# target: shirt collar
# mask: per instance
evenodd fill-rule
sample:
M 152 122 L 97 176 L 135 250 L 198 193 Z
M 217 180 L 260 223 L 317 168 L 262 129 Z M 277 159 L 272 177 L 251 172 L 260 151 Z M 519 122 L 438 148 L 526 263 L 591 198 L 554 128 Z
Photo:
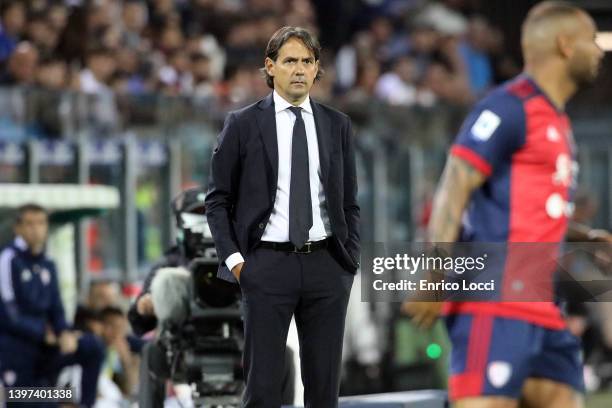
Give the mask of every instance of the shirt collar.
M 273 91 L 273 97 L 275 109 L 275 112 L 278 113 L 287 109 L 293 105 L 287 101 L 275 91 Z M 310 101 L 309 94 L 305 99 L 299 106 L 306 112 L 311 114 L 313 113 Z
M 533 77 L 528 74 L 524 72 L 524 73 L 520 74 L 535 88 L 536 92 L 543 96 L 544 98 L 555 111 L 559 114 L 565 114 L 565 113 L 564 109 L 557 106 L 548 95 L 544 91 L 538 84 Z
M 14 240 L 14 246 L 19 249 L 23 251 L 24 251 L 28 250 L 28 246 L 25 240 L 20 236 L 16 236 Z

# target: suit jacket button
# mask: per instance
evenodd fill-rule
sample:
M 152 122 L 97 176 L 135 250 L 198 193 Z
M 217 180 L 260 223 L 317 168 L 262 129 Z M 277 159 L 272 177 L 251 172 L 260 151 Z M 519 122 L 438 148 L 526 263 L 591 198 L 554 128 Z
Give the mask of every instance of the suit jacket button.
M 260 223 L 259 226 L 260 229 L 264 229 L 264 225 L 265 227 L 264 223 Z

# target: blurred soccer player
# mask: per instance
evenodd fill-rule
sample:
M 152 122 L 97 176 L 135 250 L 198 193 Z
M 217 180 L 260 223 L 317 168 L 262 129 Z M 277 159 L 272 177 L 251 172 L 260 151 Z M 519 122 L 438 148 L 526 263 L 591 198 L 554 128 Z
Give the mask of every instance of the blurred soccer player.
M 429 230 L 431 242 L 562 242 L 568 229 L 571 210 L 571 195 L 576 179 L 575 149 L 569 121 L 564 111 L 565 104 L 576 91 L 596 78 L 603 52 L 595 42 L 596 27 L 589 15 L 577 7 L 562 2 L 543 2 L 531 9 L 522 27 L 522 45 L 525 63 L 524 73 L 493 91 L 479 103 L 467 118 L 451 150 L 435 201 Z M 456 408 L 515 408 L 522 404 L 532 407 L 576 408 L 582 406 L 581 395 L 583 384 L 579 341 L 566 330 L 560 311 L 552 302 L 465 302 L 444 304 L 449 335 L 453 345 L 449 391 Z M 439 302 L 404 303 L 403 308 L 420 326 L 430 326 L 443 308 Z M 585 240 L 596 236 L 580 231 L 573 231 Z M 608 240 L 609 236 L 599 234 L 598 239 Z

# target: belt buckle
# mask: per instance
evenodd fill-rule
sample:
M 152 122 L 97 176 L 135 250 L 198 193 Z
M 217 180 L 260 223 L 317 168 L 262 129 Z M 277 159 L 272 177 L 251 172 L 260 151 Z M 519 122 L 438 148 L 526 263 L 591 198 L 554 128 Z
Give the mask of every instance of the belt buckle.
M 303 247 L 298 249 L 299 248 L 295 247 L 293 252 L 295 253 L 302 254 L 308 254 L 312 253 L 312 251 L 311 247 L 312 243 L 307 241 Z M 306 248 L 306 250 L 305 251 L 302 249 Z

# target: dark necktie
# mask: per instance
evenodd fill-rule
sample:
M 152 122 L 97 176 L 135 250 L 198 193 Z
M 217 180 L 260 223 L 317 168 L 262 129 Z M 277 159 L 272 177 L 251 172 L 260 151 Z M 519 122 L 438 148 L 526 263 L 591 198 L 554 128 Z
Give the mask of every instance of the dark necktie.
M 302 248 L 309 237 L 309 231 L 312 225 L 312 208 L 310 190 L 308 149 L 305 126 L 301 113 L 301 107 L 290 107 L 289 109 L 295 114 L 296 118 L 293 129 L 292 144 L 292 154 L 290 187 L 289 196 L 289 240 L 298 248 Z

